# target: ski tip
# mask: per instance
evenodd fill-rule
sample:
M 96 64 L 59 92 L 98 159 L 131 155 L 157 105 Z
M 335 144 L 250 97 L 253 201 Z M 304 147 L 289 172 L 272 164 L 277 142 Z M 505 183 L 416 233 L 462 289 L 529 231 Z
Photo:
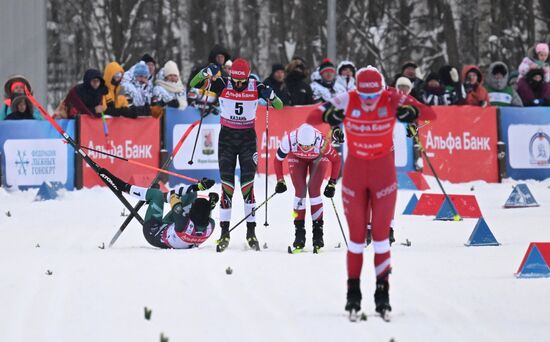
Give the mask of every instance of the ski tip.
M 289 245 L 288 247 L 288 252 L 289 254 L 293 254 L 292 249 Z

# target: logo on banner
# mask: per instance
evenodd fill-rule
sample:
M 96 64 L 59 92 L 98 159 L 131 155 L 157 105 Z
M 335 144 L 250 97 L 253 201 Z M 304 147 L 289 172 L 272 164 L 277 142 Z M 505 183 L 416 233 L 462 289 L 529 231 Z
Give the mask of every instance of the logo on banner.
M 530 159 L 529 161 L 531 165 L 545 166 L 550 164 L 550 137 L 546 133 L 539 129 L 531 138 L 529 143 L 529 147 Z
M 214 130 L 212 129 L 205 129 L 203 132 L 203 148 L 202 153 L 205 155 L 210 155 L 214 154 Z
M 30 163 L 29 159 L 26 158 L 26 152 L 24 151 L 18 150 L 17 153 L 17 159 L 15 162 L 17 169 L 18 175 L 27 175 L 27 167 Z
M 49 181 L 67 183 L 67 148 L 60 139 L 9 139 L 5 141 L 4 148 L 6 159 L 6 182 L 11 185 L 24 185 L 28 186 L 39 185 L 45 181 Z

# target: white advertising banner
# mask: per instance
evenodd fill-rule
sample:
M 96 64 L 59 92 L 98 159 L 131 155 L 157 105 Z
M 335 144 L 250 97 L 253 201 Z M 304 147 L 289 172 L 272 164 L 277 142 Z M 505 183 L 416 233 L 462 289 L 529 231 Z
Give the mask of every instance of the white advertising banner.
M 39 185 L 46 181 L 67 183 L 67 147 L 61 139 L 7 139 L 3 146 L 5 154 L 6 168 L 6 183 L 13 186 L 22 185 L 30 186 L 35 185 Z
M 189 165 L 188 162 L 191 156 L 199 125 L 195 126 L 184 142 L 181 148 L 174 158 L 173 163 L 175 169 L 182 170 L 191 170 L 218 169 L 218 139 L 220 128 L 220 124 L 202 124 L 192 165 Z M 173 128 L 173 139 L 175 145 L 191 124 L 176 124 Z
M 511 124 L 508 128 L 508 146 L 509 160 L 511 167 L 519 169 L 539 169 L 550 168 L 550 125 L 538 125 L 516 124 Z

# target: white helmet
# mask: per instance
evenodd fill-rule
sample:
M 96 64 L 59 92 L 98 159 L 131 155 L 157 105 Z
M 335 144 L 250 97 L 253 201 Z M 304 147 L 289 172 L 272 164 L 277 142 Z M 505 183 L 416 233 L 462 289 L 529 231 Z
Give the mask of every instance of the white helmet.
M 306 123 L 304 123 L 298 128 L 297 135 L 297 140 L 298 144 L 306 146 L 311 146 L 315 144 L 317 136 L 316 130 L 310 125 Z

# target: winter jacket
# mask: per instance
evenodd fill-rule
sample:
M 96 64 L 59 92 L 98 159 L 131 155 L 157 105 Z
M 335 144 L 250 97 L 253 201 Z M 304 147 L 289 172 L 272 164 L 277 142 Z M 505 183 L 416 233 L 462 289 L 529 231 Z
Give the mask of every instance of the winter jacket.
M 305 81 L 307 74 L 303 62 L 299 59 L 293 59 L 286 67 L 286 73 L 285 84 L 290 96 L 290 103 L 292 106 L 301 105 L 308 105 L 314 103 L 312 89 Z
M 129 105 L 127 100 L 125 96 L 121 94 L 122 88 L 120 84 L 113 84 L 112 81 L 114 75 L 118 72 L 124 74 L 124 69 L 116 62 L 110 62 L 105 68 L 104 73 L 104 77 L 105 84 L 108 90 L 107 94 L 103 97 L 106 105 L 115 109 L 128 107 Z
M 165 65 L 158 73 L 156 78 L 155 85 L 153 89 L 153 103 L 164 105 L 175 108 L 184 109 L 187 105 L 186 93 L 185 88 L 179 77 L 179 71 L 176 67 L 178 78 L 178 82 L 171 82 L 165 79 L 167 66 L 174 67 L 168 61 Z M 170 72 L 174 74 L 174 71 Z
M 321 76 L 317 71 L 316 73 L 312 74 L 312 81 L 310 86 L 313 94 L 313 98 L 314 102 L 328 102 L 336 95 L 347 91 L 345 87 L 338 83 L 335 80 L 329 83 L 323 80 Z
M 190 88 L 190 83 L 194 76 L 199 72 L 210 64 L 217 64 L 215 58 L 219 53 L 225 56 L 226 63 L 231 57 L 226 48 L 220 45 L 215 45 L 210 52 L 208 57 L 208 61 L 207 65 L 198 65 L 193 68 L 187 82 L 187 89 L 194 93 L 198 91 L 198 89 L 194 90 Z M 218 65 L 221 72 L 221 76 L 213 82 L 210 87 L 210 91 L 218 95 L 222 93 L 220 92 L 225 88 L 225 84 L 223 80 L 229 76 L 225 71 L 222 65 Z M 202 84 L 198 84 L 196 88 L 201 88 Z
M 450 103 L 448 96 L 446 93 L 445 88 L 441 83 L 440 77 L 439 73 L 435 73 L 431 72 L 426 78 L 424 82 L 424 86 L 422 90 L 421 102 L 427 105 L 449 105 Z M 437 80 L 441 84 L 436 87 L 430 87 L 429 84 L 430 80 Z
M 129 82 L 123 82 L 122 86 L 130 107 L 132 106 L 137 107 L 141 107 L 145 106 L 150 105 L 153 95 L 153 90 L 149 82 L 143 84 L 138 81 L 135 76 L 131 78 L 133 79 Z
M 530 70 L 536 68 L 542 68 L 544 71 L 544 81 L 548 83 L 550 80 L 550 65 L 546 62 L 541 62 L 536 55 L 534 47 L 533 47 L 528 50 L 528 56 L 524 57 L 518 68 L 519 76 L 521 78 L 525 77 Z
M 463 104 L 466 97 L 465 89 L 460 81 L 459 75 L 457 71 L 455 76 L 454 73 L 455 67 L 449 65 L 445 65 L 439 69 L 439 74 L 441 82 L 445 90 L 444 98 L 446 105 L 459 105 Z M 457 77 L 454 79 L 452 78 Z
M 11 91 L 11 87 L 13 83 L 18 82 L 23 82 L 32 95 L 32 88 L 28 80 L 24 76 L 20 75 L 14 75 L 7 79 L 4 85 L 4 98 L 1 110 L 0 111 L 0 120 L 4 120 L 12 112 L 11 105 L 12 100 L 18 95 L 25 95 L 23 94 L 13 94 Z M 33 113 L 33 118 L 37 120 L 42 120 L 43 118 L 40 112 L 37 108 L 34 108 Z
M 124 73 L 121 83 L 128 83 L 132 81 L 134 73 L 134 70 L 137 64 L 138 64 L 143 61 L 139 61 L 139 62 L 133 65 L 130 69 L 125 72 Z M 154 75 L 149 75 L 148 78 L 148 84 L 150 89 L 153 89 L 154 85 Z
M 6 116 L 5 120 L 30 120 L 34 119 L 33 115 L 34 109 L 32 104 L 28 97 L 24 95 L 16 95 L 11 102 L 11 113 Z M 23 112 L 19 112 L 17 107 L 23 100 L 26 104 L 26 110 Z
M 290 95 L 286 86 L 284 82 L 285 81 L 281 82 L 276 81 L 273 77 L 273 72 L 268 78 L 263 81 L 263 85 L 269 86 L 273 89 L 277 97 L 279 97 L 285 106 L 291 105 L 290 104 Z
M 521 98 L 517 92 L 512 88 L 514 87 L 508 85 L 508 81 L 509 71 L 507 65 L 502 62 L 498 61 L 491 64 L 489 67 L 486 75 L 484 84 L 489 96 L 489 101 L 492 106 L 523 106 Z M 500 79 L 496 79 L 494 73 L 495 68 L 500 68 L 505 75 Z
M 533 79 L 534 76 L 538 74 L 544 77 L 544 71 L 541 69 L 532 69 L 523 77 L 519 79 L 518 84 L 518 92 L 523 102 L 524 106 L 550 106 L 550 83 L 544 82 L 544 78 L 539 82 L 535 82 Z
M 487 90 L 483 87 L 483 76 L 481 72 L 477 66 L 473 65 L 465 65 L 462 69 L 462 79 L 464 83 L 464 87 L 466 91 L 466 97 L 464 103 L 466 105 L 480 106 L 484 107 L 489 104 L 489 98 Z M 470 84 L 467 79 L 467 74 L 472 71 L 477 74 L 478 82 L 475 84 Z
M 337 70 L 336 83 L 339 84 L 339 87 L 343 87 L 346 91 L 355 90 L 356 87 L 355 82 L 355 78 L 356 68 L 353 62 L 345 60 L 338 65 Z M 341 69 L 345 68 L 343 67 L 351 67 L 353 71 L 353 76 L 349 77 L 345 77 L 341 75 L 340 74 Z
M 99 117 L 101 113 L 96 113 L 95 107 L 103 104 L 103 98 L 108 92 L 104 79 L 100 71 L 95 69 L 88 69 L 83 76 L 83 82 L 70 89 L 69 93 L 63 101 L 59 105 L 55 111 L 55 117 L 60 118 L 73 118 L 80 114 L 90 115 L 92 116 Z M 100 79 L 100 85 L 97 89 L 93 89 L 89 83 L 94 79 Z M 107 108 L 104 105 L 103 111 Z

